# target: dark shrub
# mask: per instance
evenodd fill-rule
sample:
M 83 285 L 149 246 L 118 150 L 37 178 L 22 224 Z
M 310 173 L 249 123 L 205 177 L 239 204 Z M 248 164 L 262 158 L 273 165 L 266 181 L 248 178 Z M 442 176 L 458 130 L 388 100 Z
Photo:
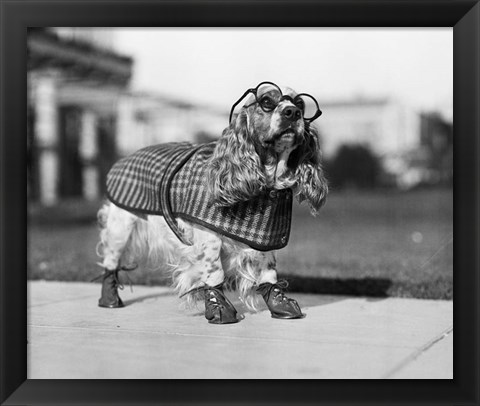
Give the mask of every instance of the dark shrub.
M 338 150 L 335 156 L 326 165 L 329 181 L 333 187 L 339 188 L 352 187 L 362 189 L 374 188 L 379 185 L 382 172 L 382 168 L 380 160 L 367 146 L 361 145 L 342 145 Z

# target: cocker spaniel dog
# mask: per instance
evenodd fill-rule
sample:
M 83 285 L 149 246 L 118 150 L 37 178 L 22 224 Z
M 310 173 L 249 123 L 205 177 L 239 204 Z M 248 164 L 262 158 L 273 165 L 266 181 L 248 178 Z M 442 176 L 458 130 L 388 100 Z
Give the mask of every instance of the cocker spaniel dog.
M 205 316 L 209 323 L 225 324 L 238 322 L 237 310 L 224 294 L 224 289 L 236 289 L 247 308 L 255 310 L 261 295 L 274 318 L 295 319 L 304 317 L 298 303 L 285 295 L 285 284 L 277 279 L 275 251 L 286 246 L 289 238 L 293 196 L 300 202 L 307 201 L 314 216 L 325 202 L 328 187 L 322 170 L 318 136 L 311 122 L 321 115 L 317 101 L 308 94 L 298 94 L 288 88 L 282 89 L 270 82 L 262 82 L 255 88 L 249 89 L 232 107 L 229 126 L 218 141 L 206 144 L 170 143 L 147 147 L 117 162 L 107 175 L 107 203 L 99 210 L 100 238 L 98 253 L 102 258 L 102 291 L 98 306 L 110 308 L 122 308 L 123 304 L 118 294 L 119 272 L 132 270 L 142 261 L 169 271 L 175 291 L 190 304 L 202 299 L 205 304 Z M 235 108 L 244 100 L 244 105 L 236 115 Z

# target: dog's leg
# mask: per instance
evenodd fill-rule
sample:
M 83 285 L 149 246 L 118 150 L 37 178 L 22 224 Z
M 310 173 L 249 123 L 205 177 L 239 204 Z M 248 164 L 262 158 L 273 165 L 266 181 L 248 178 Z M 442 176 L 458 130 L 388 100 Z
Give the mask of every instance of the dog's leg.
M 123 303 L 118 294 L 118 288 L 121 284 L 118 278 L 118 272 L 122 269 L 120 265 L 120 259 L 132 233 L 135 223 L 138 218 L 134 215 L 112 204 L 108 204 L 100 209 L 98 217 L 102 229 L 100 233 L 102 250 L 104 274 L 102 276 L 102 287 L 101 296 L 98 303 L 100 307 L 113 308 L 123 307 Z
M 277 283 L 277 270 L 275 251 L 263 252 L 258 252 L 258 264 L 259 270 L 257 284 L 260 285 L 264 283 L 268 283 L 273 284 Z
M 193 279 L 197 288 L 203 291 L 205 303 L 205 316 L 209 323 L 216 324 L 228 324 L 238 322 L 236 309 L 233 305 L 225 296 L 223 290 L 223 286 L 225 275 L 222 265 L 220 256 L 222 245 L 222 241 L 217 234 L 209 230 L 197 228 L 194 233 L 194 239 L 198 247 L 196 261 L 193 265 L 191 270 L 197 277 Z
M 305 316 L 302 312 L 296 300 L 289 298 L 284 294 L 284 290 L 287 286 L 286 282 L 277 282 L 277 273 L 276 258 L 274 252 L 263 253 L 263 252 L 258 254 L 259 262 L 259 276 L 257 282 L 258 285 L 257 292 L 261 294 L 270 311 L 273 318 L 288 319 L 293 319 L 302 318 Z

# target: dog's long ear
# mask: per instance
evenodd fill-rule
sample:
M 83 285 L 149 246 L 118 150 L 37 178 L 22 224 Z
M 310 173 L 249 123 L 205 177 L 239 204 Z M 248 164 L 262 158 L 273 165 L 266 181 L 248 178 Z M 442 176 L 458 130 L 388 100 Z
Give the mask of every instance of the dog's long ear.
M 300 203 L 306 200 L 309 205 L 311 213 L 315 216 L 324 204 L 328 193 L 328 184 L 321 165 L 321 153 L 319 145 L 318 134 L 316 129 L 305 122 L 305 130 L 304 132 L 305 142 L 295 150 L 292 153 L 289 158 L 288 166 L 295 170 L 295 177 L 297 180 L 295 187 L 295 194 L 297 199 Z
M 253 143 L 249 136 L 248 129 L 247 111 L 241 110 L 234 122 L 229 127 L 225 129 L 221 138 L 218 142 L 206 171 L 209 191 L 213 196 L 214 202 L 222 206 L 229 206 L 249 199 L 259 194 L 266 184 L 265 174 L 258 155 L 256 151 Z

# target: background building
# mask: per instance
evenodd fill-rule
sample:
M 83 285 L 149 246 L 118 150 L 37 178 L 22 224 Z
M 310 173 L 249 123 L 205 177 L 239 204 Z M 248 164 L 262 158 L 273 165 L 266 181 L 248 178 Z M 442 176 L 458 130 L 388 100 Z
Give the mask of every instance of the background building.
M 97 198 L 102 192 L 102 177 L 115 156 L 115 134 L 118 100 L 128 87 L 132 72 L 133 60 L 113 50 L 114 32 L 85 28 L 61 28 L 57 29 L 29 29 L 27 39 L 28 63 L 28 116 L 27 120 L 28 140 L 28 173 L 27 188 L 29 197 L 46 205 L 55 203 L 61 198 L 74 197 Z
M 318 127 L 324 136 L 323 150 L 326 155 L 333 155 L 342 144 L 357 143 L 367 145 L 381 156 L 394 152 L 409 150 L 420 142 L 420 123 L 418 113 L 411 108 L 393 99 L 385 98 L 380 99 L 362 98 L 349 100 L 330 102 L 322 102 L 321 107 L 325 114 L 316 122 Z

